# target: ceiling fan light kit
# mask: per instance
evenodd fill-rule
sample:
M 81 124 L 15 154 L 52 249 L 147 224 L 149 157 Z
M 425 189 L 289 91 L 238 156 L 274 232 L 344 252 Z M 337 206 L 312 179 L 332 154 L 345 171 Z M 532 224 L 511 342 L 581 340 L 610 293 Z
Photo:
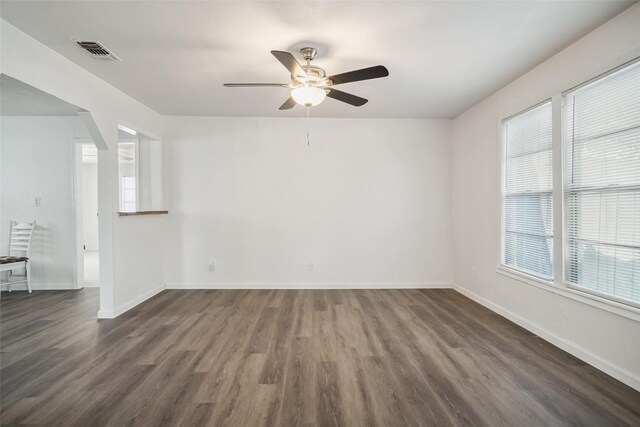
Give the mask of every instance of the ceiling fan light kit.
M 384 77 L 389 75 L 388 69 L 381 65 L 353 71 L 327 77 L 325 70 L 320 67 L 310 64 L 315 58 L 317 50 L 311 47 L 304 47 L 299 51 L 307 64 L 301 65 L 290 52 L 272 50 L 272 55 L 291 73 L 291 83 L 225 83 L 224 87 L 285 87 L 291 90 L 290 97 L 280 106 L 280 110 L 292 109 L 296 104 L 309 108 L 320 104 L 327 97 L 358 107 L 368 103 L 367 99 L 334 89 L 333 86 L 341 84 Z
M 326 98 L 326 93 L 324 89 L 314 86 L 307 85 L 292 89 L 291 96 L 297 104 L 307 107 L 311 107 L 319 104 Z

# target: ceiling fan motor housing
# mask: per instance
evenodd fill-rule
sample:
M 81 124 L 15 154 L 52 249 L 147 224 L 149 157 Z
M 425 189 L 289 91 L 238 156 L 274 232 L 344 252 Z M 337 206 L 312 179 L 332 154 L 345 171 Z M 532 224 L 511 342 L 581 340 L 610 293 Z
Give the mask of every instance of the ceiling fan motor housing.
M 326 72 L 321 68 L 317 66 L 311 65 L 302 65 L 301 67 L 305 72 L 307 76 L 302 76 L 292 75 L 292 78 L 295 83 L 300 84 L 325 85 L 329 82 L 326 78 Z
M 315 65 L 311 65 L 311 61 L 315 58 L 317 51 L 315 48 L 309 47 L 305 47 L 299 50 L 303 57 L 306 61 L 306 65 L 301 65 L 301 67 L 307 75 L 296 75 L 292 74 L 292 79 L 295 84 L 313 86 L 326 86 L 331 83 L 326 78 L 326 74 L 325 70 Z

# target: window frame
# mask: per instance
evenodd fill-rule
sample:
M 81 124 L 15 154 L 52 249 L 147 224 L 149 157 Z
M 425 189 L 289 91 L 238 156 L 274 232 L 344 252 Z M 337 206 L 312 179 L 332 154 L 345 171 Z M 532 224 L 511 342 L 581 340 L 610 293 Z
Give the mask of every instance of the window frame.
M 125 177 L 120 177 L 120 188 L 121 192 L 120 209 L 121 212 L 136 212 L 138 207 L 137 204 L 137 183 L 136 176 L 127 176 Z M 133 201 L 126 198 L 127 191 L 131 191 L 131 188 L 127 188 L 126 185 L 129 180 L 133 180 Z M 128 209 L 126 205 L 133 203 L 133 209 Z
M 553 284 L 556 276 L 555 262 L 556 260 L 556 233 L 555 212 L 556 194 L 554 170 L 555 170 L 555 137 L 553 98 L 546 98 L 544 100 L 516 113 L 504 118 L 500 122 L 500 129 L 501 147 L 500 151 L 501 161 L 500 196 L 500 237 L 499 246 L 498 265 L 500 269 L 520 275 L 527 279 L 531 279 L 548 284 Z M 552 190 L 551 188 L 553 233 L 551 237 L 552 247 L 551 261 L 552 265 L 552 273 L 550 278 L 542 276 L 530 271 L 521 270 L 509 265 L 505 264 L 505 239 L 507 234 L 505 212 L 507 169 L 507 134 L 506 130 L 508 121 L 515 118 L 528 113 L 547 104 L 551 104 L 552 124 Z M 530 194 L 541 194 L 544 192 L 533 192 Z
M 640 61 L 640 56 L 634 58 L 598 74 L 579 84 L 544 99 L 526 108 L 499 120 L 500 147 L 499 152 L 501 169 L 499 183 L 500 202 L 499 200 L 500 215 L 498 251 L 495 272 L 501 275 L 552 293 L 640 322 L 640 304 L 635 302 L 565 282 L 565 270 L 567 252 L 565 248 L 567 228 L 565 224 L 566 193 L 564 167 L 564 147 L 565 143 L 563 130 L 566 95 Z M 553 225 L 553 278 L 549 280 L 511 267 L 504 264 L 504 241 L 505 219 L 504 211 L 506 170 L 506 146 L 505 121 L 536 108 L 551 100 L 552 116 L 552 171 L 553 205 L 552 209 Z
M 563 237 L 562 248 L 562 268 L 561 281 L 561 285 L 568 289 L 596 297 L 610 303 L 612 302 L 627 306 L 633 309 L 640 309 L 640 303 L 595 290 L 575 284 L 567 280 L 566 275 L 566 267 L 569 261 L 568 256 L 569 252 L 566 248 L 567 236 L 568 228 L 566 224 L 565 207 L 567 203 L 567 199 L 572 192 L 567 191 L 565 179 L 564 168 L 565 164 L 564 159 L 565 135 L 563 131 L 567 96 L 604 78 L 623 70 L 640 62 L 640 57 L 637 57 L 579 84 L 560 93 L 561 100 L 560 138 L 558 142 L 563 155 L 561 161 L 560 167 L 562 172 L 561 182 L 562 194 L 562 220 L 561 224 Z M 600 194 L 624 190 L 622 187 L 600 188 Z M 557 145 L 555 138 L 552 144 Z M 634 185 L 626 187 L 638 187 L 638 185 Z
M 121 161 L 118 157 L 118 181 L 119 198 L 118 211 L 123 212 L 135 212 L 139 211 L 140 203 L 139 185 L 140 169 L 139 161 L 140 155 L 140 149 L 139 138 L 133 137 L 129 138 L 119 138 L 116 145 L 118 151 L 121 145 L 133 145 L 134 158 L 133 162 L 134 166 L 135 190 L 135 211 L 126 211 L 124 207 L 123 182 L 120 176 Z

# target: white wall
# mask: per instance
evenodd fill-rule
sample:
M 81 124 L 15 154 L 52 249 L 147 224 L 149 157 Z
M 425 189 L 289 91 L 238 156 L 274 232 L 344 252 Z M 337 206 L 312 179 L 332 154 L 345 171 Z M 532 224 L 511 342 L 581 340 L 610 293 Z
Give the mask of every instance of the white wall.
M 85 162 L 82 166 L 82 187 L 83 195 L 82 199 L 84 244 L 85 250 L 90 251 L 97 251 L 99 242 L 98 233 L 98 186 L 97 163 Z
M 84 109 L 89 112 L 108 149 L 98 151 L 100 232 L 99 240 L 100 262 L 100 317 L 113 317 L 157 292 L 163 289 L 163 276 L 156 274 L 148 275 L 148 280 L 141 282 L 133 282 L 129 279 L 144 274 L 137 260 L 139 253 L 157 256 L 153 259 L 154 271 L 158 271 L 164 263 L 163 252 L 155 249 L 164 246 L 162 218 L 147 219 L 142 226 L 128 218 L 118 216 L 117 124 L 121 123 L 149 135 L 162 136 L 163 119 L 161 115 L 39 42 L 0 18 L 0 60 L 1 72 Z
M 0 170 L 2 183 L 0 202 L 2 212 L 0 225 L 3 254 L 8 252 L 10 221 L 37 221 L 37 226 L 32 237 L 32 285 L 34 289 L 74 289 L 75 253 L 75 225 L 73 199 L 73 177 L 74 163 L 73 139 L 80 121 L 78 117 L 1 117 L 0 140 L 2 153 Z M 41 206 L 33 206 L 34 197 L 41 197 Z M 16 284 L 15 289 L 21 288 Z
M 450 226 L 450 120 L 428 120 L 311 119 L 311 144 L 306 143 L 306 119 L 167 117 L 165 125 L 165 147 L 166 193 L 168 209 L 166 281 L 169 287 L 237 287 L 426 286 L 449 286 L 451 277 Z M 216 261 L 217 271 L 209 272 L 208 265 Z M 309 271 L 309 262 L 315 263 L 315 271 Z
M 631 313 L 626 317 L 604 309 L 605 305 L 583 298 L 579 301 L 571 298 L 572 294 L 551 292 L 549 287 L 537 287 L 496 273 L 500 240 L 500 177 L 501 169 L 500 146 L 500 120 L 640 55 L 640 5 L 636 5 L 550 59 L 463 114 L 454 121 L 453 129 L 452 218 L 455 269 L 454 282 L 463 292 L 617 378 L 640 390 L 640 315 Z M 477 279 L 473 274 L 473 267 L 477 266 Z

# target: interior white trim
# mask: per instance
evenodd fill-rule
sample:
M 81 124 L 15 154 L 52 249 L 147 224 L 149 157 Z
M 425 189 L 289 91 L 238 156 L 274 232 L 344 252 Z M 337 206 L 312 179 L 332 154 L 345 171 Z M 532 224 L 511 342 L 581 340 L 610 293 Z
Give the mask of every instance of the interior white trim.
M 535 334 L 554 345 L 607 374 L 628 385 L 636 390 L 640 391 L 640 377 L 612 363 L 601 358 L 592 352 L 574 343 L 564 339 L 546 330 L 516 314 L 506 309 L 483 298 L 454 282 L 451 287 L 456 291 Z
M 122 305 L 118 308 L 112 311 L 108 310 L 99 310 L 97 316 L 98 319 L 112 319 L 117 317 L 129 310 L 149 299 L 166 289 L 165 286 L 159 286 L 137 297 Z
M 394 284 L 388 283 L 278 283 L 256 282 L 245 282 L 241 283 L 167 283 L 166 286 L 159 286 L 119 307 L 115 311 L 100 310 L 96 316 L 100 319 L 112 319 L 117 317 L 166 289 L 438 289 L 451 288 L 451 283 L 447 282 L 410 283 L 398 283 Z
M 221 283 L 175 282 L 166 284 L 166 289 L 440 289 L 451 288 L 451 282 L 420 282 L 390 283 L 285 283 L 257 282 Z
M 635 321 L 640 322 L 640 309 L 633 306 L 622 303 L 606 298 L 600 297 L 594 294 L 584 291 L 575 289 L 555 282 L 547 281 L 501 265 L 496 267 L 497 273 L 516 280 L 523 283 L 534 286 L 540 289 L 560 295 L 589 305 L 630 319 Z

